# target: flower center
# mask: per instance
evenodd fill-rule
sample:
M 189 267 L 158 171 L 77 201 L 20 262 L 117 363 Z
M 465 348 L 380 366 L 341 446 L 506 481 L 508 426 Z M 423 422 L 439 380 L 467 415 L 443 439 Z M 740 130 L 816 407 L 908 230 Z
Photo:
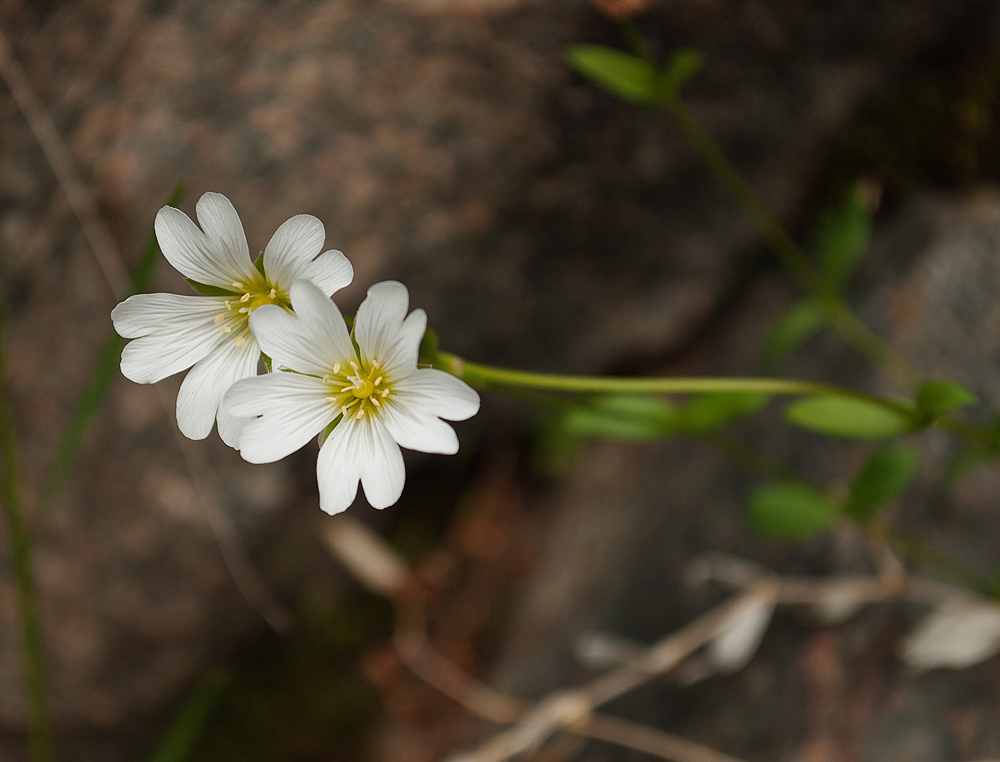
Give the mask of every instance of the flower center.
M 275 304 L 289 310 L 291 309 L 290 300 L 285 292 L 270 284 L 264 275 L 247 284 L 239 281 L 233 281 L 231 286 L 243 292 L 241 297 L 224 300 L 225 311 L 216 315 L 214 322 L 219 326 L 218 331 L 227 334 L 233 334 L 236 347 L 242 346 L 250 337 L 248 319 L 251 312 L 261 306 L 268 304 Z
M 328 384 L 331 394 L 324 399 L 336 406 L 345 418 L 351 416 L 360 419 L 368 415 L 375 415 L 387 402 L 391 394 L 391 387 L 389 381 L 378 360 L 373 360 L 367 368 L 352 360 L 345 369 L 338 363 L 334 365 L 331 373 L 322 378 Z

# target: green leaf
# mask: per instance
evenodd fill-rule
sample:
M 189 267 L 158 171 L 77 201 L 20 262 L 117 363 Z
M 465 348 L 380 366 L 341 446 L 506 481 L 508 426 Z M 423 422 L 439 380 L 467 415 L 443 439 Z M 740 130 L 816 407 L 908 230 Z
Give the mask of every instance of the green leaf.
M 720 392 L 695 396 L 681 412 L 681 424 L 685 431 L 702 432 L 715 430 L 729 423 L 756 413 L 770 400 L 770 396 L 762 393 L 746 392 L 724 393 Z
M 789 308 L 775 323 L 768 334 L 762 354 L 763 363 L 770 368 L 776 368 L 782 360 L 818 333 L 823 326 L 825 319 L 822 309 L 815 301 L 807 300 L 798 303 Z
M 327 425 L 319 434 L 317 438 L 318 447 L 322 447 L 326 440 L 343 417 L 343 414 L 338 414 L 336 418 Z
M 561 416 L 551 418 L 542 427 L 534 439 L 531 455 L 532 463 L 539 473 L 546 476 L 562 476 L 573 468 L 585 452 L 585 447 L 582 439 L 567 432 L 563 425 L 565 419 Z
M 260 252 L 258 256 L 253 263 L 255 267 L 262 277 L 266 277 L 266 273 L 264 268 L 263 257 L 263 252 Z
M 820 215 L 816 232 L 815 245 L 826 280 L 835 290 L 840 290 L 853 272 L 869 244 L 872 224 L 872 215 L 867 200 L 857 184 L 838 206 Z
M 432 365 L 438 354 L 439 348 L 439 338 L 437 332 L 432 328 L 428 327 L 425 331 L 420 344 L 418 352 L 418 363 L 428 365 Z
M 667 88 L 678 92 L 704 67 L 704 56 L 698 49 L 682 48 L 676 51 L 668 64 L 664 67 L 663 82 Z
M 663 102 L 666 84 L 662 76 L 652 64 L 643 58 L 613 48 L 590 44 L 568 46 L 564 51 L 569 65 L 586 78 L 608 91 L 630 102 L 648 105 L 658 104 Z
M 83 439 L 93 418 L 99 410 L 111 380 L 115 376 L 125 342 L 112 327 L 98 358 L 89 380 L 64 430 L 54 458 L 49 467 L 40 497 L 41 504 L 45 504 L 58 493 L 71 469 Z M 129 290 L 130 295 L 144 292 L 148 289 L 160 252 L 155 233 L 151 231 L 132 275 Z M 179 204 L 184 192 L 184 182 L 177 185 L 166 204 L 175 208 Z
M 192 288 L 199 293 L 206 296 L 240 296 L 241 294 L 230 289 L 226 289 L 219 287 L 201 283 L 188 278 L 184 278 Z
M 190 758 L 191 754 L 209 719 L 218 706 L 227 688 L 232 681 L 232 676 L 228 671 L 214 670 L 206 675 L 198 684 L 183 704 L 178 714 L 150 757 L 147 762 L 184 762 Z
M 675 406 L 666 400 L 658 397 L 630 395 L 608 395 L 597 398 L 587 406 L 574 407 L 565 413 L 562 420 L 562 428 L 565 433 L 580 438 L 601 438 L 634 441 L 659 439 L 677 431 L 678 414 Z
M 806 485 L 784 482 L 772 482 L 763 485 L 754 490 L 749 500 L 749 514 L 752 524 L 762 533 L 777 539 L 792 540 L 808 538 L 830 528 L 839 519 L 839 509 L 837 503 L 827 495 Z
M 878 451 L 872 455 L 853 481 L 845 509 L 847 514 L 860 521 L 867 521 L 874 517 L 880 508 L 903 493 L 910 484 L 919 465 L 919 454 L 914 448 L 903 446 L 893 446 Z
M 796 425 L 823 434 L 852 439 L 878 439 L 900 435 L 912 429 L 914 420 L 903 413 L 866 400 L 830 395 L 820 395 L 802 399 L 788 406 L 785 411 L 786 419 Z
M 262 352 L 260 357 L 268 373 L 273 372 L 272 359 L 268 356 Z
M 979 403 L 978 397 L 963 386 L 955 382 L 949 381 L 930 381 L 923 384 L 919 389 L 916 396 L 916 402 L 918 414 L 922 420 L 928 423 L 941 416 L 958 408 Z

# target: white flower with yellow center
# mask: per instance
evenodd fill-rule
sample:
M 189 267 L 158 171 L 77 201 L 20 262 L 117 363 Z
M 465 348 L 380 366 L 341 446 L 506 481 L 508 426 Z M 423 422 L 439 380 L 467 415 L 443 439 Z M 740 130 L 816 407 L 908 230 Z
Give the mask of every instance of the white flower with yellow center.
M 249 328 L 249 316 L 262 305 L 277 305 L 273 309 L 291 309 L 287 291 L 296 279 L 309 278 L 327 296 L 349 284 L 354 276 L 352 266 L 340 251 L 331 250 L 321 253 L 326 233 L 320 220 L 308 215 L 297 215 L 279 226 L 256 265 L 251 259 L 243 227 L 230 201 L 219 193 L 205 193 L 195 206 L 200 230 L 185 213 L 169 206 L 158 210 L 154 228 L 162 252 L 171 265 L 200 289 L 214 295 L 188 296 L 164 293 L 133 295 L 117 306 L 111 316 L 118 334 L 133 340 L 124 349 L 121 362 L 122 375 L 138 383 L 153 383 L 191 367 L 181 386 L 177 400 L 177 419 L 180 430 L 191 439 L 205 439 L 217 418 L 220 437 L 228 444 L 235 447 L 243 422 L 219 409 L 222 396 L 233 382 L 257 374 L 260 349 Z
M 471 417 L 479 410 L 479 396 L 469 385 L 441 370 L 417 367 L 418 350 L 426 328 L 426 314 L 418 308 L 407 316 L 408 292 L 400 282 L 374 284 L 358 311 L 351 336 L 337 306 L 310 282 L 299 281 L 292 285 L 290 296 L 295 315 L 267 305 L 251 314 L 250 325 L 264 352 L 272 358 L 276 372 L 237 382 L 225 395 L 224 408 L 235 416 L 258 416 L 243 428 L 239 441 L 240 454 L 251 463 L 271 462 L 285 457 L 334 424 L 319 453 L 317 468 L 321 508 L 332 515 L 347 509 L 355 499 L 360 480 L 369 503 L 379 510 L 398 501 L 406 477 L 400 447 L 431 453 L 454 454 L 460 446 L 453 428 L 441 419 L 456 421 Z

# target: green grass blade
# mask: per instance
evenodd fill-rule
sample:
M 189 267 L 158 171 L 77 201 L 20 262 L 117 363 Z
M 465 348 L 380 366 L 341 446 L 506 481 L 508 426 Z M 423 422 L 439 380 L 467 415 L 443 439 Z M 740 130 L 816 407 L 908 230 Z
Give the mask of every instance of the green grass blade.
M 61 489 L 72 468 L 81 445 L 92 420 L 100 408 L 111 381 L 117 369 L 122 350 L 126 342 L 112 328 L 98 358 L 92 374 L 65 428 L 54 458 L 48 470 L 39 501 L 44 505 L 52 500 Z M 129 295 L 145 292 L 148 288 L 161 251 L 152 230 L 131 278 Z M 167 201 L 167 205 L 177 207 L 183 195 L 184 187 L 183 181 L 175 189 Z
M 13 572 L 18 604 L 30 752 L 31 762 L 51 762 L 53 756 L 50 725 L 46 697 L 41 634 L 35 600 L 31 558 L 31 541 L 22 511 L 17 471 L 17 451 L 12 407 L 7 380 L 4 335 L 5 309 L 2 278 L 0 278 L 0 468 L 0 499 L 8 522 Z
M 175 719 L 147 762 L 183 762 L 188 759 L 208 720 L 215 709 L 232 679 L 232 675 L 228 671 L 216 670 L 207 674 L 195 688 L 183 705 Z

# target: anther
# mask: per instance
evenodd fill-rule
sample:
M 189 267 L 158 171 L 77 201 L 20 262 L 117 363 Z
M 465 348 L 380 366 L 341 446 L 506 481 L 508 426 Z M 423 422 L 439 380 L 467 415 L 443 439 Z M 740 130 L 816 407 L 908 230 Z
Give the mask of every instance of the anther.
M 224 304 L 227 310 L 232 310 L 232 305 L 230 301 L 225 299 Z
M 383 379 L 384 378 L 380 376 L 373 382 L 375 387 L 378 387 L 381 383 Z
M 335 402 L 337 401 L 335 397 L 328 396 L 324 398 L 324 401 L 329 402 Z
M 339 374 L 341 367 L 340 363 L 335 363 L 334 367 L 333 368 L 333 373 L 335 374 Z
M 239 309 L 239 313 L 242 314 L 247 314 L 250 312 L 250 308 L 244 307 Z
M 380 366 L 380 362 L 377 360 L 373 360 L 371 364 L 372 365 L 372 369 L 378 369 Z
M 244 293 L 242 297 L 241 296 L 240 301 L 245 303 L 251 299 L 251 295 L 248 291 L 248 293 Z
M 246 337 L 242 336 L 240 336 L 235 339 L 234 344 L 235 342 L 235 346 L 239 347 L 243 345 L 246 341 Z
M 357 388 L 354 384 L 341 388 L 341 392 L 344 392 L 351 391 L 356 388 Z
M 359 409 L 356 416 L 354 417 L 358 420 L 359 420 L 364 417 L 364 411 L 363 407 L 361 408 L 359 408 Z
M 327 374 L 323 376 L 322 379 L 324 383 L 329 383 L 330 379 L 330 376 Z
M 349 363 L 356 373 L 360 373 L 360 369 L 357 363 L 353 361 L 349 361 L 351 362 Z
M 390 390 L 391 389 L 387 388 L 382 391 L 380 396 L 384 398 L 388 397 L 390 393 Z
M 218 324 L 222 322 L 225 318 L 225 314 L 223 313 L 219 313 L 214 319 L 214 323 Z
M 243 283 L 242 283 L 238 281 L 233 281 L 232 284 L 235 287 L 239 289 L 243 289 L 244 287 Z
M 275 299 L 276 297 L 276 289 L 272 288 L 269 293 L 269 295 L 271 299 Z
M 227 326 L 220 326 L 219 331 L 225 333 L 230 333 L 231 329 Z
M 370 398 L 372 402 L 376 407 L 380 407 L 381 405 L 377 397 L 373 396 Z

